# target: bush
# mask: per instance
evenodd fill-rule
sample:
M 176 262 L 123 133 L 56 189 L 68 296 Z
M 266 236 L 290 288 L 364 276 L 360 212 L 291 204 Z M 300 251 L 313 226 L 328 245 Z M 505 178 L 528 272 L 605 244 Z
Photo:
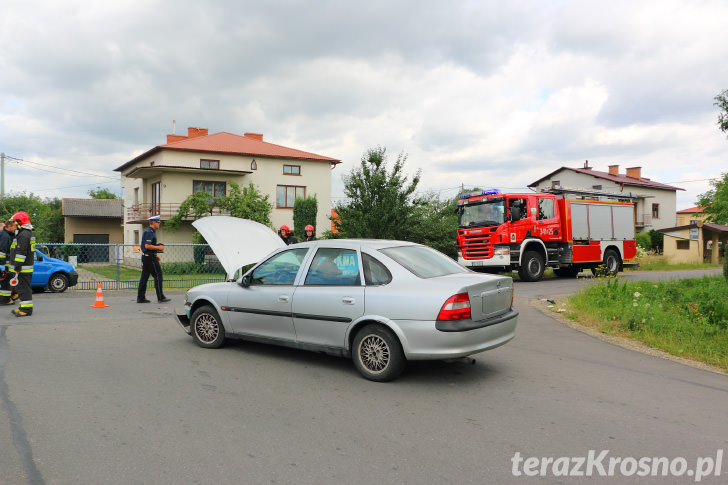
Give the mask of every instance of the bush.
M 652 244 L 652 239 L 649 233 L 638 233 L 636 236 L 636 241 L 637 245 L 645 250 L 650 251 Z
M 727 282 L 728 282 L 728 244 L 727 244 L 724 250 L 723 272 L 723 274 Z

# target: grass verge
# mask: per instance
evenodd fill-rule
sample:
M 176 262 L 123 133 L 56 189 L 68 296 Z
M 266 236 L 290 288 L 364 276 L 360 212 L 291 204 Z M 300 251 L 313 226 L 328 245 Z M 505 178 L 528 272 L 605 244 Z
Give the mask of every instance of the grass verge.
M 626 337 L 670 354 L 712 365 L 728 373 L 728 285 L 722 276 L 655 282 L 624 282 L 617 278 L 605 278 L 568 298 L 565 316 L 606 335 Z

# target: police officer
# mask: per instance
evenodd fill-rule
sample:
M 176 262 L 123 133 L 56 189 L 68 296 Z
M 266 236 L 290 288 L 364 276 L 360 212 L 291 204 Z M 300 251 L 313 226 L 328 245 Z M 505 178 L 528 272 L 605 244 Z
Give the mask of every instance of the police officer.
M 282 225 L 279 231 L 279 235 L 286 245 L 294 244 L 299 242 L 297 238 L 291 234 L 290 228 L 286 225 Z
M 142 255 L 142 271 L 138 287 L 137 303 L 148 303 L 151 301 L 145 298 L 147 284 L 150 274 L 153 278 L 158 302 L 163 303 L 172 301 L 164 295 L 162 287 L 163 280 L 160 262 L 160 258 L 157 254 L 164 251 L 164 244 L 157 244 L 156 229 L 160 228 L 161 219 L 158 215 L 149 218 L 149 225 L 142 235 L 142 239 L 140 244 Z
M 15 303 L 11 296 L 11 290 L 10 281 L 12 276 L 9 270 L 8 257 L 14 237 L 15 229 L 15 222 L 9 219 L 0 230 L 0 305 L 11 305 Z
M 15 272 L 13 279 L 17 281 L 17 290 L 20 303 L 19 308 L 11 312 L 17 317 L 31 316 L 33 312 L 32 291 L 31 285 L 35 255 L 35 237 L 32 231 L 33 227 L 30 222 L 29 215 L 25 212 L 18 212 L 10 218 L 17 224 L 17 230 L 14 241 L 12 242 L 10 253 L 8 259 L 8 265 Z
M 317 239 L 314 233 L 314 226 L 310 225 L 306 225 L 304 231 L 304 236 L 303 241 L 313 241 L 317 240 Z

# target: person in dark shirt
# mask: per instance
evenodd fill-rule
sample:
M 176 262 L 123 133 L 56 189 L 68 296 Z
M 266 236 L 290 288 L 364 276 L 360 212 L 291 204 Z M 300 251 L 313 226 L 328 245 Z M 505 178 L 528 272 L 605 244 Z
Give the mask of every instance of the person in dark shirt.
M 279 235 L 286 245 L 294 244 L 299 242 L 297 238 L 291 233 L 290 228 L 286 225 L 282 225 L 279 230 Z
M 160 226 L 161 222 L 160 216 L 154 216 L 149 218 L 149 225 L 142 235 L 140 247 L 142 254 L 142 271 L 138 287 L 137 303 L 147 303 L 151 302 L 146 297 L 147 284 L 150 274 L 153 278 L 158 302 L 163 303 L 172 301 L 163 294 L 163 280 L 161 267 L 159 253 L 164 251 L 164 245 L 157 242 L 156 231 Z
M 317 240 L 317 239 L 315 235 L 314 226 L 310 225 L 305 226 L 303 242 L 309 241 L 313 241 Z
M 10 281 L 12 277 L 8 268 L 10 266 L 8 262 L 8 257 L 13 240 L 16 227 L 14 221 L 8 220 L 0 231 L 0 305 L 11 305 L 15 303 L 11 296 L 11 290 Z

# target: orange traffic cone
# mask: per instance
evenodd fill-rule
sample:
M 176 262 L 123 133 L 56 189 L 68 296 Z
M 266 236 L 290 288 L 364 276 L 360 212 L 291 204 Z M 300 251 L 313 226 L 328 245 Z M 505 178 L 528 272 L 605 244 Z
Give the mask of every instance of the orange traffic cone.
M 105 304 L 103 297 L 102 288 L 101 283 L 99 283 L 97 289 L 95 301 L 93 305 L 90 305 L 91 308 L 100 308 L 109 307 L 109 305 Z

